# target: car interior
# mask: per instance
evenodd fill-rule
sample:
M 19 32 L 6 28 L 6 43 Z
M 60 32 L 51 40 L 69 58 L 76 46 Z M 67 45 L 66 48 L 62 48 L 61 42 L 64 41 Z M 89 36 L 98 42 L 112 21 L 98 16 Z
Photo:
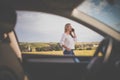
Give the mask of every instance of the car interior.
M 0 2 L 0 80 L 120 80 L 120 75 L 119 77 L 120 71 L 120 33 L 113 29 L 108 27 L 103 23 L 81 12 L 78 15 L 78 10 L 77 12 L 76 7 L 86 0 L 13 0 L 9 1 L 7 0 L 3 0 L 1 1 Z M 16 11 L 18 10 L 29 11 L 33 11 L 49 13 L 61 16 L 67 18 L 68 18 L 88 27 L 90 29 L 96 32 L 104 37 L 104 38 L 100 43 L 93 56 L 58 56 L 54 55 L 28 54 L 22 54 L 19 44 L 18 36 L 16 35 L 15 28 L 17 21 L 17 16 Z M 105 0 L 107 1 L 111 4 L 115 1 L 113 0 Z M 80 62 L 76 61 L 73 60 L 76 58 L 81 61 Z M 99 56 L 99 53 L 103 54 L 101 55 L 103 56 Z M 83 16 L 82 18 L 80 17 Z
M 0 59 L 0 80 L 23 80 L 24 76 L 23 68 L 22 68 L 21 64 L 22 64 L 21 62 L 18 58 L 16 54 L 16 51 L 18 51 L 17 53 L 20 51 L 18 50 L 17 49 L 18 46 L 19 45 L 15 46 L 16 44 L 16 40 L 13 30 L 15 26 L 16 20 L 16 14 L 14 10 L 13 9 L 9 7 L 3 8 L 3 7 L 1 3 L 0 10 L 1 10 L 0 15 L 0 27 L 1 25 L 0 30 L 0 56 L 1 54 Z

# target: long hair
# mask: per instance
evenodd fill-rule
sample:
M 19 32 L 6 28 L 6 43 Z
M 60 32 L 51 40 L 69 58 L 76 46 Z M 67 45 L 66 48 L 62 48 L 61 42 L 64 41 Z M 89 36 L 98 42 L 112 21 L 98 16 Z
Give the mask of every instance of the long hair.
M 64 33 L 65 32 L 67 32 L 67 28 L 72 24 L 68 23 L 65 25 Z M 73 39 L 73 37 L 72 32 L 71 30 L 70 34 Z
M 68 26 L 72 24 L 68 23 L 65 25 L 64 33 L 65 32 L 67 32 L 67 28 L 70 27 Z

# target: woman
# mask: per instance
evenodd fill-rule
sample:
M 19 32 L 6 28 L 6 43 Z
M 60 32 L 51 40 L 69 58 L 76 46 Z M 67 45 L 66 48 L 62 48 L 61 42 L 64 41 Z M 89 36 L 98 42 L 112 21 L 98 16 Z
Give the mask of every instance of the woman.
M 62 45 L 64 55 L 69 54 L 70 55 L 74 55 L 73 49 L 74 50 L 75 49 L 75 45 L 76 37 L 75 31 L 72 27 L 70 23 L 67 23 L 65 26 L 65 30 L 64 35 L 63 33 L 60 43 L 61 47 Z

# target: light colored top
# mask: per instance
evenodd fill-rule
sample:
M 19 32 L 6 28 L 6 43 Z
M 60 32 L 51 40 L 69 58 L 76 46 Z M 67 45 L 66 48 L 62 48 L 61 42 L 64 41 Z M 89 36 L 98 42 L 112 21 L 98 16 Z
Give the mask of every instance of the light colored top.
M 60 39 L 60 44 L 61 46 L 64 45 L 68 48 L 73 49 L 75 49 L 75 46 L 76 38 L 72 38 L 71 35 L 64 33 L 62 36 L 61 41 Z M 64 46 L 63 48 L 63 52 L 65 50 Z

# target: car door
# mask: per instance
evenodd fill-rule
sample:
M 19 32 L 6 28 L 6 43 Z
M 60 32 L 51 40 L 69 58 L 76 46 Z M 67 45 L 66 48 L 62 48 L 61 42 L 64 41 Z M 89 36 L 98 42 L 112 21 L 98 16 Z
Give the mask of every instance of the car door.
M 82 79 L 82 75 L 84 75 L 86 67 L 94 53 L 96 49 L 99 45 L 99 43 L 103 38 L 104 37 L 95 32 L 78 23 L 66 18 L 61 17 L 56 15 L 45 13 L 39 12 L 17 11 L 18 18 L 15 30 L 16 33 L 18 38 L 18 42 L 22 53 L 23 59 L 23 65 L 25 72 L 28 76 L 30 80 L 38 80 L 42 79 L 47 80 L 62 80 L 72 80 L 76 79 L 78 80 Z M 59 44 L 60 39 L 62 35 L 63 32 L 64 34 L 64 25 L 69 21 L 74 28 L 77 35 L 77 41 L 75 45 L 74 55 L 63 55 L 63 51 L 61 46 Z

